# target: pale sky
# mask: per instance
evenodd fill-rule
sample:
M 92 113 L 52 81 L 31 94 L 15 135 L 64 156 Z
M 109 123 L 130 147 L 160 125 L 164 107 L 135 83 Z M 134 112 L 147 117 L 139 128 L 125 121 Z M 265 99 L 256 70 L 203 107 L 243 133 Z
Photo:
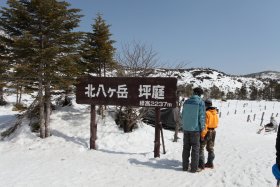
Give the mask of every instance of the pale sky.
M 113 35 L 112 39 L 116 41 L 115 47 L 119 50 L 123 44 L 137 41 L 152 47 L 154 51 L 158 53 L 158 57 L 163 64 L 178 64 L 183 62 L 187 64 L 185 68 L 199 67 L 208 68 L 212 68 L 230 74 L 239 75 L 269 70 L 280 71 L 280 0 L 172 0 L 81 0 L 65 0 L 71 4 L 73 8 L 81 8 L 81 12 L 84 16 L 81 21 L 79 31 L 91 31 L 91 25 L 98 12 L 102 14 L 107 24 L 111 25 L 110 30 Z M 4 4 L 4 0 L 1 0 L 0 6 Z

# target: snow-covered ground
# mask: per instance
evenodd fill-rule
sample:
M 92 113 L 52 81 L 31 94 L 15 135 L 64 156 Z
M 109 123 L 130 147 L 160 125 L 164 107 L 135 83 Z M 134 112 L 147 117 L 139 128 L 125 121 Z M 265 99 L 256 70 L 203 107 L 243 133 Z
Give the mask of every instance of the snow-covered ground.
M 178 133 L 180 138 L 178 142 L 173 142 L 173 131 L 164 130 L 164 135 L 166 154 L 162 154 L 162 145 L 160 158 L 154 158 L 154 128 L 143 123 L 139 124 L 139 128 L 131 133 L 123 133 L 115 123 L 110 112 L 103 121 L 98 115 L 97 142 L 98 150 L 89 150 L 90 122 L 89 105 L 79 105 L 74 102 L 72 106 L 53 111 L 51 118 L 52 136 L 45 139 L 40 139 L 37 134 L 31 133 L 27 121 L 12 136 L 0 142 L 0 186 L 37 186 L 59 186 L 92 186 L 97 187 L 104 186 L 152 186 L 217 187 L 231 187 L 235 186 L 246 187 L 250 186 L 259 187 L 275 186 L 276 182 L 270 170 L 275 161 L 275 145 L 276 133 L 263 133 L 257 135 L 256 131 L 260 128 L 261 118 L 264 111 L 263 125 L 268 123 L 272 112 L 279 124 L 280 118 L 280 102 L 252 101 L 235 101 L 231 100 L 226 102 L 214 101 L 214 105 L 220 109 L 221 114 L 220 123 L 218 128 L 215 149 L 216 157 L 214 161 L 215 169 L 206 169 L 199 173 L 182 172 L 182 133 Z M 12 105 L 0 107 L 0 131 L 7 129 L 6 123 L 12 121 L 16 112 L 12 112 Z M 9 102 L 14 102 L 14 96 L 7 97 Z M 252 122 L 246 122 L 249 114 Z

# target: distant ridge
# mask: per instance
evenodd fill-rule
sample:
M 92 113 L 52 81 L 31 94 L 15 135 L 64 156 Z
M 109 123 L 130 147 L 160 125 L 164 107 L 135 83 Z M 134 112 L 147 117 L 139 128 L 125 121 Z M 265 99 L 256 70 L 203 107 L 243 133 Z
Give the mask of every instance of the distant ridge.
M 243 76 L 245 77 L 249 77 L 256 78 L 265 79 L 280 80 L 280 72 L 276 71 L 263 71 L 261 72 L 253 73 L 245 75 Z

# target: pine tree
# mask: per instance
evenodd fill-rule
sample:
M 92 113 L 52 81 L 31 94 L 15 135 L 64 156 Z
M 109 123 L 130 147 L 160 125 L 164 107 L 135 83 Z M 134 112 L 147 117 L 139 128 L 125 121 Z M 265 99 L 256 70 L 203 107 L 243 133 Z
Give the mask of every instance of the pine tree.
M 72 31 L 78 24 L 80 20 L 79 9 L 69 9 L 70 4 L 64 1 L 50 0 L 7 0 L 8 7 L 1 10 L 0 29 L 2 28 L 9 36 L 12 39 L 6 43 L 12 51 L 13 58 L 16 62 L 17 67 L 16 71 L 25 70 L 20 75 L 27 80 L 31 80 L 37 84 L 39 106 L 40 110 L 40 136 L 43 138 L 50 136 L 50 124 L 49 124 L 51 104 L 51 88 L 59 87 L 62 83 L 68 85 L 73 83 L 75 77 L 80 73 L 77 63 L 79 56 L 77 49 L 80 39 L 81 34 Z
M 276 98 L 279 102 L 280 100 L 280 85 L 278 82 L 276 86 L 275 87 L 275 91 L 274 89 L 275 93 L 275 100 Z
M 239 99 L 245 100 L 246 98 L 247 100 L 247 89 L 246 85 L 243 84 L 239 91 L 238 95 Z
M 250 94 L 250 99 L 253 100 L 257 100 L 258 98 L 258 90 L 255 86 L 254 84 L 250 86 L 251 93 Z
M 115 47 L 114 49 L 113 45 L 115 41 L 110 39 L 112 35 L 109 30 L 110 26 L 106 24 L 105 20 L 102 18 L 101 14 L 98 13 L 95 22 L 92 26 L 92 32 L 86 34 L 83 46 L 82 47 L 82 54 L 84 61 L 86 65 L 86 73 L 94 73 L 100 75 L 98 76 L 102 76 L 102 71 L 105 78 L 106 74 L 106 69 L 112 69 L 116 67 L 116 63 L 113 58 L 115 51 Z
M 86 70 L 84 72 L 88 74 L 96 74 L 101 77 L 103 71 L 103 77 L 106 77 L 106 70 L 109 69 L 113 69 L 116 67 L 116 63 L 113 58 L 115 52 L 115 48 L 113 47 L 113 43 L 116 41 L 109 39 L 112 35 L 109 30 L 110 26 L 106 24 L 105 20 L 102 18 L 101 14 L 98 13 L 96 18 L 94 24 L 92 24 L 92 32 L 86 33 L 83 45 L 82 46 L 82 51 L 81 53 L 83 58 L 83 62 L 86 66 Z M 102 115 L 103 118 L 103 106 L 99 106 L 98 113 Z
M 277 98 L 277 86 L 280 84 L 275 80 L 269 80 L 265 85 L 265 87 L 263 89 L 263 99 L 271 100 Z
M 235 99 L 235 94 L 233 92 L 229 91 L 228 91 L 226 95 L 226 98 L 229 99 Z
M 219 88 L 217 86 L 213 85 L 210 89 L 210 97 L 216 99 L 220 99 L 221 97 L 221 92 Z
M 6 105 L 7 103 L 4 98 L 4 91 L 3 89 L 5 85 L 6 85 L 5 80 L 7 77 L 6 73 L 8 69 L 7 57 L 7 53 L 4 41 L 7 38 L 4 35 L 4 33 L 0 32 L 0 106 L 2 105 Z
M 233 98 L 238 100 L 242 98 L 239 98 L 240 89 L 237 87 L 234 92 L 234 96 L 236 96 Z
M 7 47 L 6 42 L 9 42 L 10 40 L 10 39 L 6 33 L 0 28 L 0 105 L 6 105 L 7 103 L 4 98 L 4 87 L 7 86 L 8 78 L 9 74 L 8 70 L 10 70 L 11 66 L 9 62 L 10 60 L 11 54 L 11 50 Z M 0 20 L 1 22 L 1 18 Z

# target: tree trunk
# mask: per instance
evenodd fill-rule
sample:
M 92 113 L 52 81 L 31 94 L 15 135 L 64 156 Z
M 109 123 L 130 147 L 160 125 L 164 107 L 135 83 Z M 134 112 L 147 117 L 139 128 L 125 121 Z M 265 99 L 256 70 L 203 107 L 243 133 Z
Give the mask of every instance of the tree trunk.
M 106 64 L 107 63 L 103 62 L 103 76 L 106 77 Z
M 45 120 L 45 113 L 44 108 L 45 110 L 44 103 L 44 98 L 43 91 L 44 87 L 43 83 L 45 74 L 44 73 L 44 66 L 43 59 L 40 59 L 39 70 L 38 75 L 40 76 L 38 77 L 39 83 L 39 91 L 38 95 L 39 99 L 39 116 L 40 132 L 40 136 L 41 138 L 45 138 L 46 137 Z M 41 33 L 40 38 L 40 49 L 43 50 L 44 48 L 43 36 Z M 42 27 L 42 23 L 40 19 L 40 26 L 39 24 L 40 30 Z
M 19 104 L 19 87 L 17 83 L 16 88 L 16 104 Z
M 3 87 L 0 86 L 0 106 L 6 105 L 7 103 L 4 99 L 4 94 Z
M 62 106 L 64 106 L 62 107 L 67 106 L 72 104 L 71 98 L 69 97 L 71 90 L 70 92 L 70 88 L 67 88 L 65 91 L 65 95 L 64 100 Z
M 38 96 L 39 104 L 39 116 L 40 132 L 40 136 L 41 138 L 45 138 L 45 124 L 44 105 L 43 88 L 43 84 L 42 77 L 40 77 L 39 80 Z
M 50 132 L 50 123 L 51 107 L 51 98 L 50 85 L 50 81 L 47 81 L 45 88 L 45 137 L 49 137 L 51 133 Z
M 21 103 L 22 95 L 22 90 L 23 90 L 22 86 L 23 85 L 19 86 L 19 105 Z

